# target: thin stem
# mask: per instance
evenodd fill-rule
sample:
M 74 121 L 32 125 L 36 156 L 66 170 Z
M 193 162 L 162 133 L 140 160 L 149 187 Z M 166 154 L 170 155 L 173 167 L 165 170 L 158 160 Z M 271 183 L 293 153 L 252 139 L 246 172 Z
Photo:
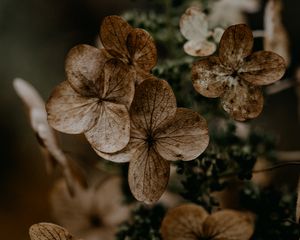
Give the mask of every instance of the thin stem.
M 272 95 L 278 93 L 287 89 L 293 87 L 297 85 L 297 82 L 296 82 L 291 79 L 284 79 L 286 80 L 282 80 L 274 84 L 267 87 L 266 88 L 266 94 L 268 95 Z

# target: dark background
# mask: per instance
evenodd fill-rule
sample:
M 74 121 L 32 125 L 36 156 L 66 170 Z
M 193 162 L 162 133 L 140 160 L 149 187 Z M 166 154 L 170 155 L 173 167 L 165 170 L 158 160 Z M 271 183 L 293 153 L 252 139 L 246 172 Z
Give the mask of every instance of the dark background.
M 1 128 L 0 143 L 0 227 L 1 239 L 30 239 L 27 235 L 28 228 L 31 224 L 41 221 L 50 221 L 48 194 L 53 179 L 46 175 L 43 158 L 40 152 L 34 135 L 27 120 L 21 102 L 13 90 L 11 81 L 16 77 L 21 77 L 33 84 L 40 92 L 45 100 L 49 95 L 51 90 L 56 84 L 64 79 L 64 58 L 69 49 L 73 46 L 80 43 L 93 44 L 98 32 L 101 20 L 105 15 L 120 14 L 124 9 L 143 8 L 147 1 L 86 0 L 28 0 L 24 1 L 14 0 L 0 0 L 0 124 Z M 299 131 L 299 120 L 297 116 L 297 97 L 293 88 L 267 98 L 263 114 L 254 123 L 276 134 L 279 140 L 279 149 L 288 150 L 300 150 Z M 284 22 L 290 36 L 292 53 L 292 59 L 291 74 L 300 62 L 299 58 L 300 48 L 300 23 L 299 18 L 300 0 L 285 0 L 284 17 Z M 262 13 L 250 17 L 253 29 L 258 29 L 262 27 Z

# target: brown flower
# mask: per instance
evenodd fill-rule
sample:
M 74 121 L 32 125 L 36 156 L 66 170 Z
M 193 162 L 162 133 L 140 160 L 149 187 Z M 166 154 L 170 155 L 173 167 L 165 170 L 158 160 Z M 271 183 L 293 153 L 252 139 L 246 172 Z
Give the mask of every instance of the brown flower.
M 278 80 L 284 75 L 285 69 L 284 59 L 275 53 L 266 51 L 261 51 L 251 54 L 253 43 L 253 36 L 251 30 L 244 24 L 230 26 L 224 33 L 220 42 L 219 52 L 219 56 L 211 56 L 204 60 L 200 60 L 193 65 L 192 72 L 192 78 L 194 87 L 198 92 L 204 96 L 213 98 L 217 97 L 221 97 L 221 103 L 225 111 L 229 113 L 235 120 L 243 121 L 247 119 L 255 118 L 261 113 L 263 106 L 263 96 L 261 90 L 261 86 L 273 83 Z
M 13 83 L 15 90 L 24 103 L 26 105 L 31 125 L 42 148 L 42 149 L 46 156 L 46 166 L 49 173 L 51 173 L 54 167 L 59 166 L 61 169 L 68 186 L 70 193 L 74 194 L 76 183 L 83 187 L 86 187 L 86 181 L 85 177 L 83 173 L 77 164 L 65 154 L 59 146 L 56 135 L 54 131 L 49 125 L 47 119 L 47 114 L 45 108 L 45 104 L 43 100 L 35 88 L 23 79 L 15 79 Z
M 78 240 L 80 239 L 76 238 L 70 234 L 68 230 L 62 227 L 52 223 L 39 223 L 31 226 L 29 230 L 29 233 L 31 240 Z
M 122 180 L 118 177 L 113 176 L 107 177 L 102 177 L 102 175 L 92 181 L 89 188 L 78 192 L 75 197 L 71 197 L 67 190 L 66 184 L 62 181 L 59 181 L 55 184 L 51 194 L 51 204 L 54 218 L 59 224 L 65 227 L 77 236 L 84 238 L 86 240 L 95 240 L 99 239 L 112 240 L 114 239 L 114 235 L 119 224 L 128 219 L 130 211 L 130 207 L 123 204 L 124 198 L 122 191 Z
M 135 75 L 135 81 L 138 83 L 142 82 L 144 79 L 149 77 L 149 73 L 152 68 L 156 65 L 157 61 L 157 52 L 153 38 L 151 37 L 149 33 L 142 29 L 136 28 L 131 27 L 124 19 L 118 16 L 107 16 L 103 21 L 100 30 L 100 38 L 105 50 L 108 52 L 111 57 L 116 58 L 120 60 L 127 65 L 129 69 L 133 71 Z
M 196 240 L 200 239 L 221 240 L 249 240 L 253 234 L 254 228 L 252 220 L 248 214 L 232 210 L 224 210 L 216 212 L 210 215 L 201 207 L 194 204 L 185 204 L 170 210 L 163 220 L 161 227 L 161 233 L 164 240 Z
M 136 89 L 136 93 L 130 110 L 131 122 L 131 135 L 129 143 L 122 151 L 114 154 L 105 154 L 98 152 L 99 155 L 109 160 L 119 162 L 126 162 L 130 161 L 128 174 L 129 184 L 131 190 L 136 199 L 149 203 L 156 202 L 162 195 L 167 185 L 170 172 L 170 161 L 179 160 L 190 160 L 194 159 L 198 156 L 206 149 L 209 139 L 207 125 L 205 119 L 192 110 L 176 107 L 176 100 L 173 92 L 167 81 L 154 78 L 143 81 Z
M 100 151 L 111 153 L 121 150 L 128 144 L 130 132 L 130 120 L 128 110 L 132 101 L 134 93 L 134 84 L 132 72 L 128 71 L 127 66 L 115 58 L 103 63 L 103 51 L 84 45 L 79 45 L 71 50 L 67 58 L 66 63 L 67 81 L 63 82 L 55 88 L 47 103 L 46 107 L 48 114 L 48 121 L 52 127 L 62 132 L 73 134 L 84 133 L 91 146 Z

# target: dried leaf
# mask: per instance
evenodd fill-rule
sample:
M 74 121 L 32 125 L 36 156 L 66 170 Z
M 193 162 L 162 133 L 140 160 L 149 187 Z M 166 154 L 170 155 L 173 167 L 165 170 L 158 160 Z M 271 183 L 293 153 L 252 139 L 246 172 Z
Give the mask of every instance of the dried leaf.
M 213 240 L 222 240 L 220 239 L 229 240 L 233 240 L 237 239 L 242 240 L 249 240 L 253 234 L 254 230 L 253 222 L 246 213 L 243 213 L 231 210 L 223 210 L 213 213 L 212 215 L 208 216 L 203 225 L 204 231 L 204 236 L 213 236 Z
M 148 150 L 147 145 L 140 153 L 136 158 L 130 160 L 129 167 L 128 178 L 129 184 L 131 191 L 136 199 L 144 202 L 148 204 L 155 203 L 161 197 L 167 186 L 169 178 L 170 170 L 170 163 L 162 158 L 156 151 L 152 148 Z
M 242 65 L 239 71 L 239 76 L 243 79 L 255 85 L 267 85 L 279 80 L 283 77 L 286 68 L 284 59 L 280 56 L 275 53 L 271 52 L 264 51 L 260 51 L 252 54 Z
M 203 235 L 203 228 L 202 226 L 204 222 L 208 215 L 208 214 L 203 208 L 198 206 L 194 204 L 185 204 L 177 207 L 173 209 L 169 210 L 162 222 L 161 229 L 162 238 L 165 240 L 196 240 L 200 239 L 199 237 Z
M 87 97 L 93 97 L 99 95 L 103 89 L 99 85 L 99 79 L 104 65 L 110 58 L 105 50 L 100 50 L 94 47 L 87 45 L 77 45 L 70 50 L 66 58 L 65 67 L 66 74 L 67 80 L 75 91 L 81 95 Z
M 119 58 L 128 58 L 129 53 L 128 52 L 126 44 L 127 38 L 129 33 L 131 32 L 132 28 L 124 19 L 118 16 L 108 16 L 106 17 L 105 17 L 101 25 L 100 32 L 100 38 L 103 45 L 106 50 L 113 56 Z
M 264 99 L 261 91 L 260 87 L 254 86 L 242 81 L 238 81 L 236 84 L 231 86 L 231 88 L 226 91 L 222 96 L 222 101 L 221 103 L 225 111 L 229 113 L 234 119 L 240 121 L 244 121 L 248 119 L 256 118 L 261 112 L 263 108 Z
M 158 129 L 156 135 L 156 148 L 159 153 L 164 159 L 171 160 L 192 160 L 199 156 L 207 147 L 209 142 L 208 129 L 207 125 L 206 120 L 197 113 L 191 110 L 182 108 L 178 108 L 175 116 L 173 120 L 166 126 L 162 130 Z
M 224 66 L 229 67 L 234 69 L 238 68 L 240 63 L 242 62 L 244 58 L 250 55 L 252 50 L 253 44 L 253 37 L 252 32 L 247 25 L 243 24 L 239 24 L 237 25 L 233 25 L 226 29 L 221 39 L 219 47 L 219 55 L 220 59 Z
M 90 98 L 82 96 L 75 91 L 67 81 L 64 81 L 55 88 L 48 100 L 46 107 L 48 114 L 48 120 L 50 125 L 57 130 L 63 132 L 71 134 L 76 134 L 81 133 L 90 129 L 94 126 L 99 117 L 98 115 L 99 109 L 99 99 L 95 97 Z
M 68 230 L 60 226 L 50 223 L 39 223 L 31 226 L 29 230 L 29 233 L 31 240 L 76 240 L 76 238 L 71 235 L 68 231 Z
M 128 36 L 127 41 L 127 48 L 129 52 L 131 58 L 133 62 L 137 64 L 139 67 L 147 72 L 149 71 L 156 65 L 157 61 L 157 52 L 155 44 L 153 39 L 149 33 L 142 29 L 140 29 L 136 28 L 131 31 Z
M 272 51 L 282 56 L 285 60 L 288 66 L 290 62 L 290 57 L 289 42 L 288 35 L 282 21 L 281 13 L 282 9 L 282 0 L 269 0 L 266 5 L 265 9 L 264 18 L 264 49 L 268 51 Z
M 192 78 L 194 89 L 202 95 L 208 97 L 220 97 L 225 90 L 228 81 L 228 77 L 231 72 L 222 65 L 218 57 L 212 56 L 204 60 L 199 61 L 193 64 L 192 71 Z
M 130 118 L 127 109 L 124 105 L 112 103 L 113 102 L 104 101 L 99 105 L 100 113 L 97 123 L 89 130 L 84 133 L 87 139 L 92 146 L 99 151 L 107 153 L 111 153 L 116 152 L 124 148 L 128 144 L 130 137 Z

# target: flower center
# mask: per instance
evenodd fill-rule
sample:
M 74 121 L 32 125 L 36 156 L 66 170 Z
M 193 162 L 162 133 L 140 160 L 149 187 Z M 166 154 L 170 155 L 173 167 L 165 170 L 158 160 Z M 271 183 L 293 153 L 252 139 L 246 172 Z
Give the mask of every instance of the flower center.
M 155 144 L 155 140 L 152 134 L 148 134 L 146 140 L 147 143 L 149 148 L 150 148 Z
M 236 70 L 230 75 L 234 78 L 236 78 L 238 75 L 238 71 Z
M 90 225 L 95 228 L 102 226 L 102 222 L 99 216 L 95 215 L 91 215 L 89 221 L 90 221 Z

